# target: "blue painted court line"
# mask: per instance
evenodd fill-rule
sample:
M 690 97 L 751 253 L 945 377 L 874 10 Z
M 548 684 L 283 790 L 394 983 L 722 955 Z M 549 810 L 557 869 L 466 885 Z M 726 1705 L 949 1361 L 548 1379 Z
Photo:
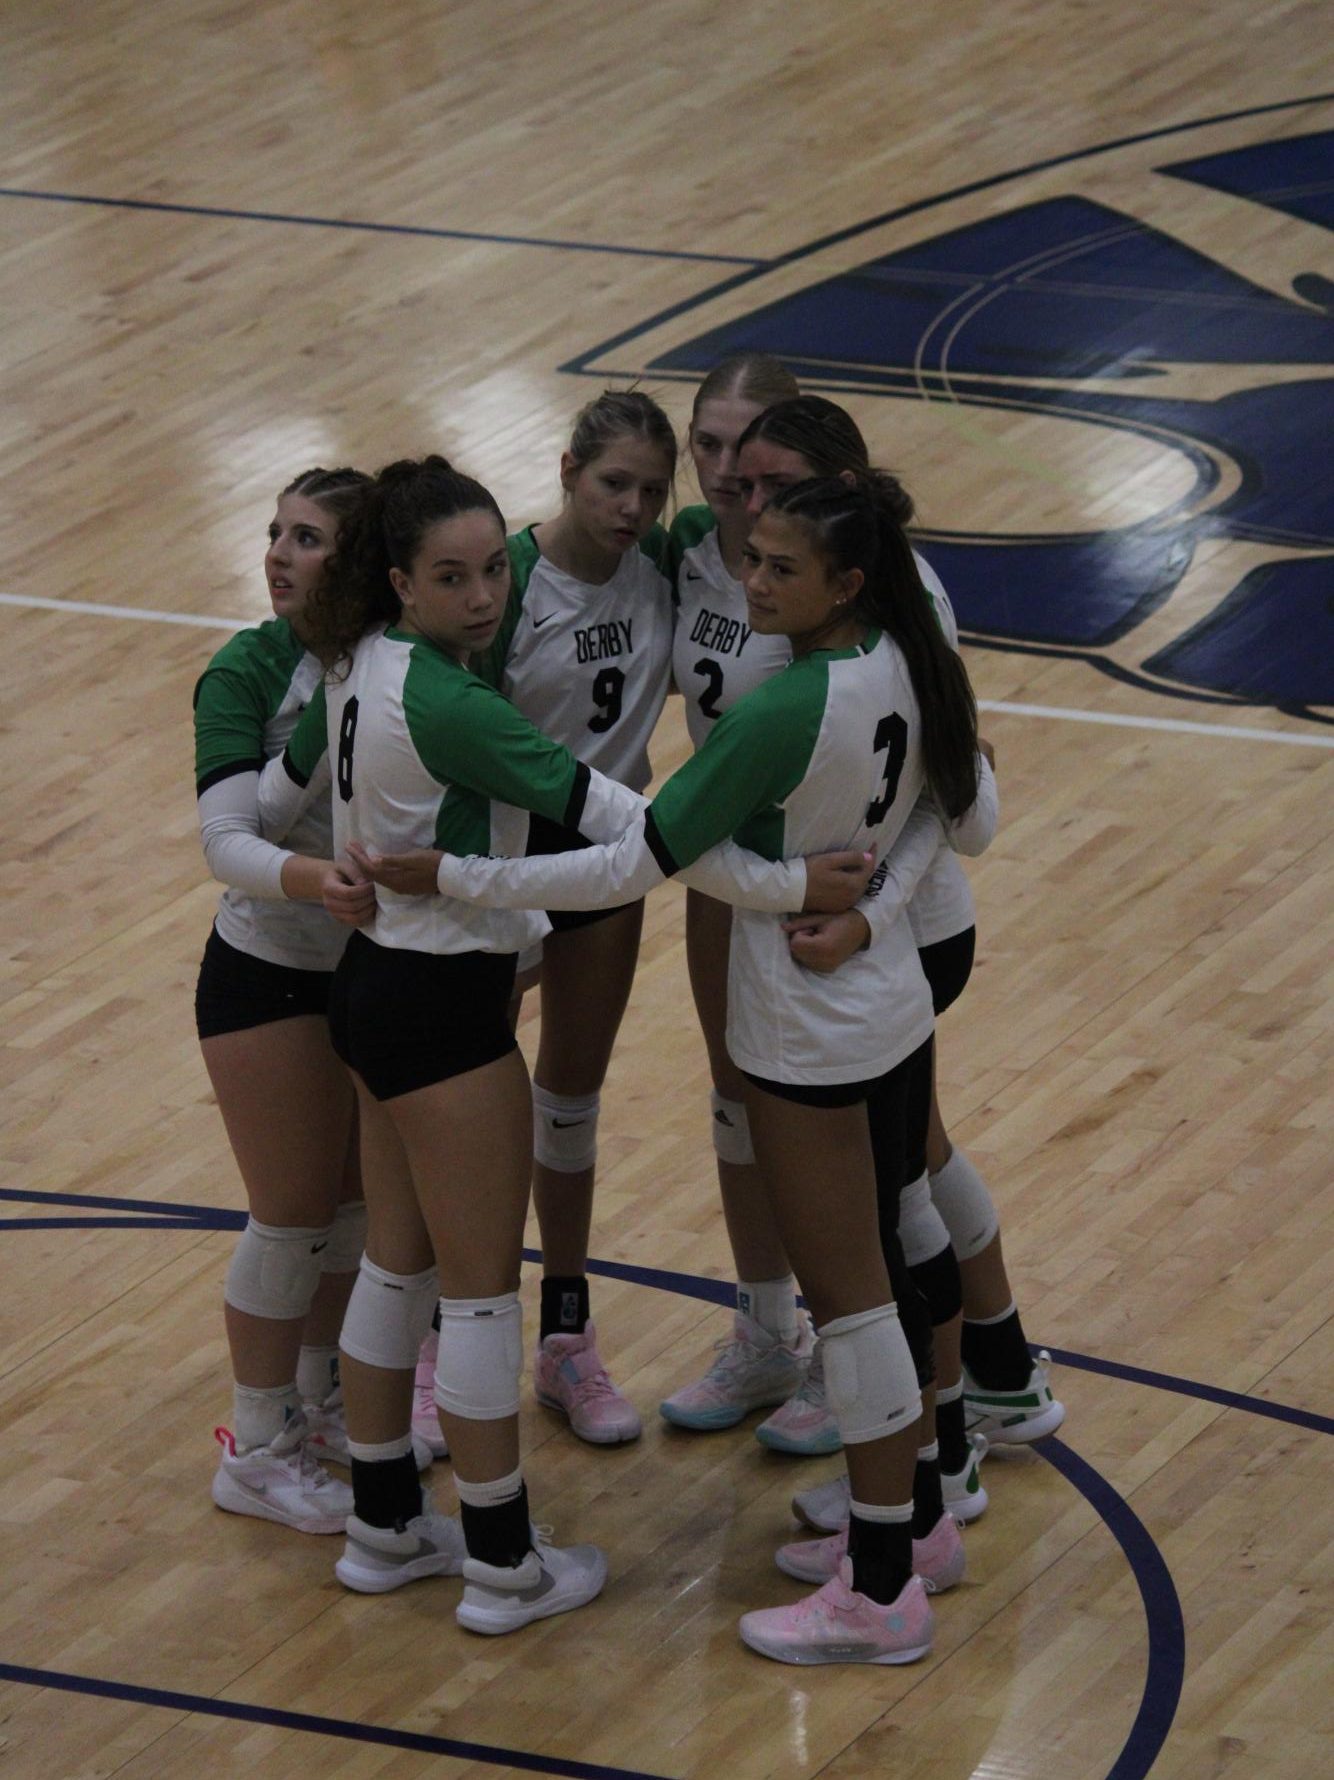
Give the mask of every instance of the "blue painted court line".
M 1073 1368 L 1210 1402 L 1329 1435 L 1334 1435 L 1334 1418 L 1180 1377 L 1061 1349 L 1048 1348 L 1053 1361 Z M 1040 1351 L 1040 1344 L 1034 1344 L 1034 1351 Z
M 149 1706 L 438 1755 L 575 1780 L 662 1780 L 661 1775 L 552 1756 L 548 1757 L 454 1739 L 189 1694 L 110 1681 L 0 1662 L 0 1680 Z
M 1058 1438 L 1047 1437 L 1035 1449 L 1084 1495 L 1120 1545 L 1140 1593 L 1147 1628 L 1148 1650 L 1144 1683 L 1140 1703 L 1130 1732 L 1105 1780 L 1141 1780 L 1148 1775 L 1171 1730 L 1183 1685 L 1185 1665 L 1185 1629 L 1179 1597 L 1160 1550 L 1131 1507 L 1105 1479 Z
M 269 223 L 407 237 L 464 241 L 507 246 L 525 246 L 554 251 L 590 253 L 700 263 L 764 267 L 768 262 L 749 257 L 506 234 L 210 206 L 162 202 L 20 188 L 0 187 L 0 197 L 197 217 Z
M 754 262 L 744 271 L 725 279 L 690 298 L 677 302 L 557 367 L 564 373 L 595 376 L 642 376 L 642 366 L 633 371 L 589 369 L 590 361 L 617 349 L 621 345 L 770 272 L 806 259 L 866 232 L 963 197 L 974 195 L 1027 176 L 1103 155 L 1131 146 L 1214 125 L 1325 103 L 1334 98 L 1333 91 L 1208 116 L 1140 132 L 1094 146 L 1039 160 L 1009 171 L 973 181 L 893 209 L 832 232 L 764 262 Z M 806 379 L 807 390 L 822 387 L 817 380 Z

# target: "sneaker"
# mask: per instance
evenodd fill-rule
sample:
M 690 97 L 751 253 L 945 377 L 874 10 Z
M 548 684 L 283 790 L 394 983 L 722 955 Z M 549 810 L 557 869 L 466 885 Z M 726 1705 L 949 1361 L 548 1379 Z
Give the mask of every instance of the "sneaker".
M 441 1427 L 434 1394 L 436 1361 L 438 1348 L 438 1331 L 430 1330 L 423 1341 L 418 1358 L 414 1382 L 412 1425 L 415 1449 L 418 1439 L 434 1459 L 442 1459 L 448 1456 L 448 1446 Z
M 850 1484 L 845 1472 L 827 1482 L 796 1493 L 791 1500 L 792 1511 L 798 1520 L 817 1531 L 834 1532 L 846 1529 L 850 1516 Z
M 334 1567 L 337 1578 L 346 1588 L 365 1593 L 383 1593 L 425 1577 L 461 1574 L 466 1554 L 460 1518 L 434 1513 L 429 1493 L 423 1493 L 421 1514 L 409 1520 L 403 1529 L 373 1527 L 352 1514 L 347 1518 L 347 1542 L 343 1554 Z
M 485 1634 L 496 1635 L 513 1631 L 533 1621 L 575 1609 L 594 1599 L 602 1591 L 607 1575 L 607 1557 L 598 1547 L 584 1544 L 561 1549 L 549 1543 L 548 1529 L 533 1527 L 534 1545 L 517 1568 L 496 1567 L 466 1556 L 461 1568 L 465 1581 L 463 1598 L 456 1611 L 457 1622 L 466 1629 Z
M 965 1572 L 965 1550 L 957 1522 L 946 1511 L 926 1539 L 912 1541 L 912 1566 L 914 1575 L 921 1578 L 929 1594 L 942 1593 L 958 1584 Z M 775 1557 L 777 1568 L 800 1581 L 820 1584 L 837 1575 L 840 1565 L 847 1554 L 848 1532 L 846 1528 L 818 1541 L 797 1541 L 781 1547 Z
M 980 1479 L 980 1465 L 988 1446 L 986 1436 L 974 1432 L 969 1438 L 971 1450 L 964 1467 L 957 1473 L 941 1472 L 942 1493 L 945 1507 L 956 1520 L 966 1523 L 977 1519 L 988 1507 L 989 1497 Z
M 660 1415 L 673 1425 L 696 1430 L 715 1430 L 734 1426 L 754 1409 L 783 1403 L 801 1385 L 811 1358 L 813 1335 L 804 1317 L 794 1344 L 784 1343 L 740 1311 L 736 1311 L 731 1336 L 714 1344 L 717 1355 L 703 1378 L 682 1388 L 660 1404 Z
M 756 1438 L 769 1449 L 804 1456 L 814 1456 L 842 1450 L 842 1440 L 836 1423 L 826 1404 L 821 1346 L 817 1341 L 806 1377 L 798 1391 L 755 1429 Z
M 576 1436 L 593 1444 L 618 1444 L 639 1438 L 642 1422 L 633 1405 L 614 1387 L 598 1354 L 594 1326 L 590 1321 L 579 1335 L 554 1334 L 544 1338 L 537 1350 L 534 1363 L 534 1383 L 538 1401 L 565 1414 Z
M 1050 1354 L 1044 1350 L 1037 1357 L 1025 1387 L 1017 1391 L 992 1391 L 976 1383 L 965 1370 L 964 1377 L 965 1420 L 968 1431 L 984 1434 L 991 1445 L 1030 1443 L 1053 1433 L 1062 1425 L 1065 1415 L 1064 1406 L 1054 1398 L 1049 1382 Z
M 851 1589 L 851 1563 L 845 1556 L 835 1577 L 794 1605 L 751 1612 L 742 1617 L 739 1628 L 742 1641 L 760 1654 L 791 1664 L 854 1662 L 901 1665 L 918 1659 L 929 1653 L 935 1621 L 922 1579 L 913 1576 L 892 1605 L 884 1606 Z
M 306 1441 L 319 1462 L 348 1466 L 350 1462 L 343 1395 L 340 1385 L 321 1404 L 305 1403 L 303 1407 L 309 1431 Z M 414 1428 L 412 1438 L 413 1457 L 419 1472 L 428 1469 L 435 1456 L 427 1443 L 418 1436 Z
M 272 1443 L 238 1454 L 233 1436 L 225 1427 L 214 1430 L 223 1451 L 212 1484 L 212 1500 L 222 1510 L 272 1521 L 309 1534 L 331 1534 L 343 1532 L 353 1504 L 351 1487 L 330 1477 L 308 1447 L 305 1417 L 296 1416 Z

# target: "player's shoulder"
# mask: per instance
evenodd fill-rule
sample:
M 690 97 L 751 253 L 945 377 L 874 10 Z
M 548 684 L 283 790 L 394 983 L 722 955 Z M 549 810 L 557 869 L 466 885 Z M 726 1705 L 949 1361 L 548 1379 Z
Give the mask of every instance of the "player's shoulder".
M 273 619 L 238 632 L 214 654 L 195 686 L 194 702 L 197 709 L 202 697 L 251 694 L 260 697 L 288 683 L 306 653 L 286 619 Z
M 716 517 L 706 504 L 700 503 L 683 508 L 674 516 L 668 535 L 671 546 L 679 555 L 700 544 L 707 535 L 716 530 Z
M 521 601 L 541 556 L 541 550 L 534 536 L 534 529 L 531 524 L 507 536 L 506 545 L 511 567 L 511 597 Z

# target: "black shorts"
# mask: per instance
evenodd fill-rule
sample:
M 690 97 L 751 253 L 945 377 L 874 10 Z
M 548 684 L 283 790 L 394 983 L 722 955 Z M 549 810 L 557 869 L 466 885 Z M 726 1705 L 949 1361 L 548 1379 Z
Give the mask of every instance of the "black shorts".
M 493 1063 L 517 1047 L 508 1019 L 508 1005 L 513 991 L 516 955 L 478 952 L 435 954 L 379 946 L 359 931 L 354 933 L 334 975 L 329 1007 L 330 1035 L 336 1053 L 364 1082 L 376 1100 L 387 1100 Z
M 200 968 L 195 997 L 196 1029 L 201 1040 L 298 1016 L 327 1016 L 333 973 L 285 966 L 252 956 L 226 943 L 214 928 L 209 934 Z
M 975 955 L 976 929 L 971 927 L 942 941 L 919 949 L 919 958 L 932 993 L 934 1009 L 937 1017 L 959 998 L 970 977 Z

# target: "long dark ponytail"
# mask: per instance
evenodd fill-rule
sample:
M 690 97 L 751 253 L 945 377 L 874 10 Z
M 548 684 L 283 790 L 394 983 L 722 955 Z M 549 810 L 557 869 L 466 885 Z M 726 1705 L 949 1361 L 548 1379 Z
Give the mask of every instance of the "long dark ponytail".
M 930 790 L 947 817 L 958 818 L 971 806 L 977 796 L 977 719 L 975 699 L 962 661 L 945 640 L 920 575 L 899 513 L 902 492 L 896 480 L 870 470 L 851 482 L 840 476 L 811 479 L 779 491 L 765 510 L 806 524 L 829 568 L 838 573 L 859 569 L 864 579 L 851 608 L 864 622 L 885 631 L 904 655 L 920 709 L 924 766 Z
M 305 622 L 310 646 L 331 673 L 345 672 L 356 644 L 370 629 L 399 620 L 402 605 L 388 575 L 391 566 L 408 573 L 424 536 L 433 525 L 466 512 L 481 510 L 493 513 L 504 535 L 504 518 L 494 497 L 482 484 L 455 469 L 443 456 L 431 455 L 421 460 L 395 460 L 364 484 L 340 525 L 336 549 L 307 607 Z

